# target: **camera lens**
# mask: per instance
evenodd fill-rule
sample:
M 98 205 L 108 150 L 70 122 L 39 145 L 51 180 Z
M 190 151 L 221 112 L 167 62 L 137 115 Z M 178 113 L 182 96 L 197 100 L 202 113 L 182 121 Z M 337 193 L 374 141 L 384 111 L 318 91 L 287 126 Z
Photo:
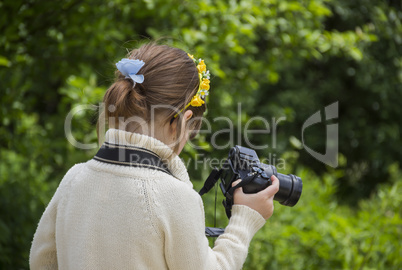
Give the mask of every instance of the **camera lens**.
M 280 182 L 280 186 L 279 190 L 274 197 L 274 201 L 275 200 L 286 206 L 294 206 L 298 201 L 301 195 L 302 191 L 302 181 L 300 177 L 291 174 L 287 175 L 277 173 L 277 178 L 278 178 Z

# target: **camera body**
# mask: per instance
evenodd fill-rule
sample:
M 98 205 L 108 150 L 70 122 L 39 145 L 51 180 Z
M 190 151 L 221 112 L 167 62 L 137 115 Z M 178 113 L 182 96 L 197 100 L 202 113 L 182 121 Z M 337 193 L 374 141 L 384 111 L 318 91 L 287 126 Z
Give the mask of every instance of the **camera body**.
M 225 198 L 223 202 L 227 215 L 230 219 L 231 214 L 231 210 L 233 203 L 233 193 L 237 186 L 242 187 L 244 193 L 256 193 L 266 188 L 273 183 L 271 181 L 271 176 L 274 175 L 280 180 L 280 186 L 279 190 L 274 197 L 274 200 L 279 201 L 282 205 L 289 206 L 294 206 L 298 201 L 301 195 L 302 189 L 302 181 L 300 177 L 291 174 L 287 175 L 278 173 L 275 166 L 262 163 L 261 164 L 255 151 L 249 148 L 239 146 L 235 146 L 230 151 L 227 159 L 220 170 L 214 169 L 206 181 L 214 184 L 217 180 L 221 179 L 220 187 Z M 239 179 L 243 179 L 236 187 L 232 187 L 232 183 Z

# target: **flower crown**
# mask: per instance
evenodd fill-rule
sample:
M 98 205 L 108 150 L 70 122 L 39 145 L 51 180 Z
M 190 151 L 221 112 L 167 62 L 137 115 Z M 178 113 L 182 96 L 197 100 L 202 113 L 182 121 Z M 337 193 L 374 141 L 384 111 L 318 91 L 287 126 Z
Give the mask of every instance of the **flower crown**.
M 209 93 L 210 85 L 210 75 L 209 70 L 206 69 L 206 65 L 202 59 L 195 59 L 193 55 L 189 54 L 188 55 L 193 61 L 196 65 L 198 72 L 198 76 L 200 81 L 198 90 L 189 103 L 181 110 L 176 114 L 175 114 L 174 118 L 176 118 L 183 110 L 187 109 L 190 105 L 194 107 L 198 107 L 202 106 L 205 102 L 206 97 Z

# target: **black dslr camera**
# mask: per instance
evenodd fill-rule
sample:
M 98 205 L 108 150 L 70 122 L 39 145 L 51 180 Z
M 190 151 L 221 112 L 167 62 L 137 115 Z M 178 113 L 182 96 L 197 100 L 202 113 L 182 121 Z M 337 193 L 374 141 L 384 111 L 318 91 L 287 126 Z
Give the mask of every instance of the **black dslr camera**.
M 302 181 L 300 177 L 291 174 L 285 175 L 277 172 L 275 166 L 265 164 L 260 162 L 255 151 L 246 147 L 236 146 L 231 149 L 227 160 L 219 171 L 216 167 L 210 174 L 200 192 L 201 195 L 209 191 L 220 178 L 221 180 L 220 187 L 225 197 L 223 202 L 228 218 L 230 218 L 233 201 L 233 191 L 237 188 L 242 186 L 244 193 L 256 193 L 271 185 L 271 176 L 274 175 L 280 180 L 280 186 L 279 190 L 274 197 L 275 200 L 286 206 L 294 206 L 298 201 L 302 192 Z M 232 188 L 232 183 L 240 178 L 242 181 Z

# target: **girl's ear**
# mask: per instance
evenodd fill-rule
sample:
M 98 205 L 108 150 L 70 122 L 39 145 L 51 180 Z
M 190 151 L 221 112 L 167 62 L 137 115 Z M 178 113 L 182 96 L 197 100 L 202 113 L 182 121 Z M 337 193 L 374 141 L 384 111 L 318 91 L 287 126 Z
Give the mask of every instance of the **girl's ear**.
M 186 125 L 187 121 L 189 121 L 193 115 L 193 111 L 191 110 L 186 110 L 180 118 L 180 116 L 176 118 L 172 118 L 173 122 L 172 120 L 170 124 L 170 129 L 173 134 L 175 134 L 177 129 L 177 124 L 178 126 L 181 119 L 181 127 L 183 131 Z
M 185 111 L 184 115 L 184 119 L 186 122 L 191 119 L 192 115 L 193 117 L 193 112 L 192 110 L 189 110 Z
M 177 125 L 180 124 L 181 124 L 181 129 L 182 131 L 185 130 L 186 123 L 192 118 L 193 114 L 194 113 L 190 110 L 186 110 L 181 117 L 174 118 L 174 121 L 171 122 L 169 127 L 170 131 L 172 134 L 176 134 L 177 130 Z M 179 123 L 180 121 L 181 119 L 181 123 Z
M 183 119 L 181 123 L 181 130 L 187 132 L 185 128 L 186 128 L 187 122 L 192 118 L 193 114 L 194 113 L 190 110 L 186 110 L 188 111 L 185 111 L 182 117 Z

